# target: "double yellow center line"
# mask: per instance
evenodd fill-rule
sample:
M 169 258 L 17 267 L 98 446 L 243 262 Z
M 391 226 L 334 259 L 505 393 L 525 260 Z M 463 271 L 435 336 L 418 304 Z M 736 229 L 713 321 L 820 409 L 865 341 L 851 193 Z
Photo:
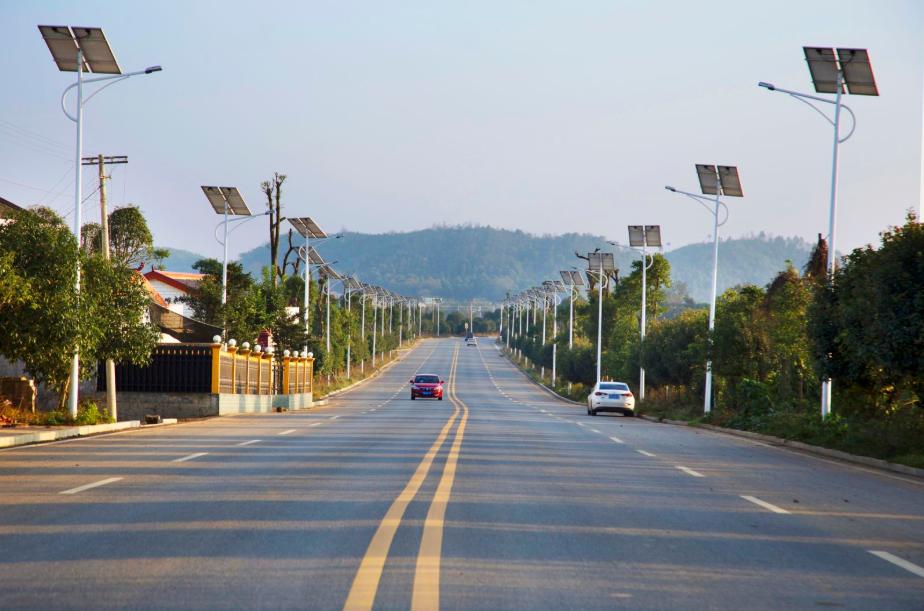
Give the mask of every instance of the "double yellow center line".
M 376 530 L 354 578 L 344 609 L 351 611 L 372 609 L 386 560 L 394 537 L 408 506 L 412 502 L 428 475 L 434 459 L 442 447 L 457 419 L 459 420 L 443 471 L 424 523 L 423 534 L 417 560 L 412 593 L 412 609 L 437 609 L 439 605 L 439 581 L 444 519 L 454 480 L 461 446 L 469 413 L 468 407 L 455 395 L 455 386 L 459 349 L 457 344 L 453 352 L 446 394 L 454 409 L 452 414 L 425 455 L 402 491 L 392 504 Z

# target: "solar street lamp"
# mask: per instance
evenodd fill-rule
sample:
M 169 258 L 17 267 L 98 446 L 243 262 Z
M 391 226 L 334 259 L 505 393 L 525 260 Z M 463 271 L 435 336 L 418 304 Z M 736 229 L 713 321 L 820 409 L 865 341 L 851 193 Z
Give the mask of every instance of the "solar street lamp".
M 162 70 L 161 66 L 153 66 L 143 70 L 126 73 L 122 72 L 101 28 L 39 25 L 38 28 L 59 70 L 63 72 L 77 72 L 77 80 L 65 89 L 60 99 L 63 113 L 76 124 L 75 187 L 75 202 L 74 233 L 79 245 L 81 236 L 82 214 L 82 172 L 81 168 L 83 140 L 83 110 L 87 102 L 106 87 L 136 75 L 151 74 Z M 68 410 L 71 417 L 76 417 L 79 391 L 79 346 L 75 346 L 71 364 L 68 404 Z M 74 114 L 68 111 L 66 104 L 66 96 L 73 88 L 77 88 L 77 100 Z M 84 97 L 84 84 L 107 82 L 88 96 Z M 80 262 L 75 262 L 77 269 L 74 291 L 80 295 Z M 84 80 L 84 72 L 107 75 Z
M 319 274 L 324 276 L 325 280 L 326 310 L 325 320 L 326 352 L 329 353 L 331 349 L 330 336 L 330 284 L 331 280 L 342 280 L 342 276 L 331 267 L 331 263 L 325 263 L 319 267 Z
M 251 217 L 250 211 L 236 187 L 201 186 L 203 192 L 216 213 L 224 216 L 223 224 L 224 230 L 224 237 L 222 242 L 224 253 L 222 275 L 222 305 L 226 305 L 227 297 L 227 283 L 229 215 L 244 217 Z
M 574 310 L 574 298 L 576 293 L 581 289 L 577 288 L 585 285 L 581 272 L 574 270 L 561 270 L 560 274 L 562 278 L 564 286 L 566 286 L 569 293 L 569 349 L 573 349 L 573 332 Z
M 662 245 L 659 225 L 630 225 L 628 228 L 630 248 L 641 248 L 642 256 L 641 266 L 642 278 L 641 312 L 640 321 L 640 344 L 642 357 L 644 354 L 644 346 L 647 324 L 647 270 L 654 264 L 654 257 L 649 258 L 647 250 L 648 246 L 660 248 Z M 645 372 L 643 361 L 640 365 L 639 397 L 640 401 L 644 401 L 645 395 Z M 617 246 L 622 246 L 611 241 L 610 244 Z
M 757 85 L 768 90 L 786 94 L 809 105 L 825 118 L 833 127 L 833 148 L 830 192 L 827 267 L 829 283 L 833 277 L 836 266 L 836 222 L 838 187 L 839 145 L 851 137 L 857 124 L 855 113 L 840 101 L 844 92 L 854 95 L 879 96 L 878 90 L 872 70 L 869 55 L 866 49 L 815 47 L 802 47 L 816 93 L 835 94 L 835 100 L 776 87 L 772 83 L 761 82 Z M 822 418 L 830 414 L 832 383 L 829 377 L 822 382 L 821 405 Z M 845 136 L 840 135 L 841 109 L 848 111 L 851 118 L 851 128 Z M 833 120 L 812 102 L 818 102 L 835 105 Z
M 716 307 L 718 248 L 718 229 L 728 220 L 728 209 L 720 199 L 722 195 L 738 197 L 743 197 L 739 174 L 736 166 L 719 166 L 704 164 L 696 164 L 696 170 L 699 178 L 702 194 L 714 196 L 707 198 L 700 195 L 676 189 L 670 186 L 664 187 L 669 191 L 690 197 L 706 208 L 714 216 L 712 286 L 711 290 L 709 316 L 709 353 L 707 357 L 704 402 L 704 412 L 708 414 L 711 410 L 712 371 L 712 334 L 714 330 L 715 311 Z M 719 212 L 721 206 L 725 211 L 725 218 L 719 223 Z M 714 208 L 710 209 L 705 202 L 710 202 L 714 204 Z
M 602 325 L 602 312 L 603 290 L 611 274 L 615 272 L 615 263 L 613 253 L 596 251 L 588 254 L 588 266 L 587 273 L 597 277 L 598 281 L 598 320 L 597 341 L 596 364 L 596 381 L 598 385 L 601 380 Z
M 288 219 L 290 223 L 295 229 L 304 239 L 303 249 L 305 254 L 302 258 L 305 262 L 303 304 L 303 322 L 305 329 L 306 335 L 310 335 L 310 317 L 309 313 L 310 307 L 310 284 L 311 274 L 310 270 L 311 260 L 311 253 L 310 240 L 315 239 L 325 239 L 329 236 L 309 217 L 298 217 Z
M 348 328 L 347 355 L 346 356 L 346 375 L 347 379 L 351 379 L 351 353 L 352 335 L 351 312 L 351 298 L 353 293 L 361 290 L 361 285 L 355 277 L 348 276 L 344 278 L 344 291 L 347 301 L 347 310 L 350 321 Z

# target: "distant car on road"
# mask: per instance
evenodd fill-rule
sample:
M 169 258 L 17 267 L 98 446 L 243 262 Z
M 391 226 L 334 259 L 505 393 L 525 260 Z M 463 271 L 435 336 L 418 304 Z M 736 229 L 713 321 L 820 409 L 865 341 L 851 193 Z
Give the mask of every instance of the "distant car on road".
M 635 415 L 634 396 L 626 383 L 612 381 L 603 381 L 596 384 L 587 399 L 587 414 L 596 416 L 598 412 L 617 412 L 630 417 Z
M 468 346 L 477 346 L 477 338 L 473 335 L 468 335 L 465 339 L 465 345 Z
M 443 399 L 443 382 L 437 374 L 419 374 L 410 380 L 411 388 L 411 401 L 419 397 L 426 398 L 435 398 L 441 402 Z

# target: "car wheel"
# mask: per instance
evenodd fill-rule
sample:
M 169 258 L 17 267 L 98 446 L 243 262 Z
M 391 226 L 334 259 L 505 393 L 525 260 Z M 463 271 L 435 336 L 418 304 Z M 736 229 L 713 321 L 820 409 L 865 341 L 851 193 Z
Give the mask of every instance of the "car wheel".
M 597 411 L 593 409 L 589 411 L 592 416 L 597 416 Z
M 437 398 L 439 399 L 437 400 L 442 401 L 443 399 L 443 397 L 441 396 Z
M 413 395 L 411 395 L 411 400 L 415 400 L 417 398 Z

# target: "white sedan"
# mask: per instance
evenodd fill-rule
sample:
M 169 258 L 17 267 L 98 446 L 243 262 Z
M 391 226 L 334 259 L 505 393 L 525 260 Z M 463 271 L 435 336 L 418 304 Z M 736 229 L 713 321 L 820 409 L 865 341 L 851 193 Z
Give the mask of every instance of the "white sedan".
M 604 381 L 598 383 L 593 389 L 587 399 L 587 414 L 596 416 L 598 412 L 617 412 L 627 416 L 635 416 L 635 406 L 634 397 L 628 385 L 622 382 Z

